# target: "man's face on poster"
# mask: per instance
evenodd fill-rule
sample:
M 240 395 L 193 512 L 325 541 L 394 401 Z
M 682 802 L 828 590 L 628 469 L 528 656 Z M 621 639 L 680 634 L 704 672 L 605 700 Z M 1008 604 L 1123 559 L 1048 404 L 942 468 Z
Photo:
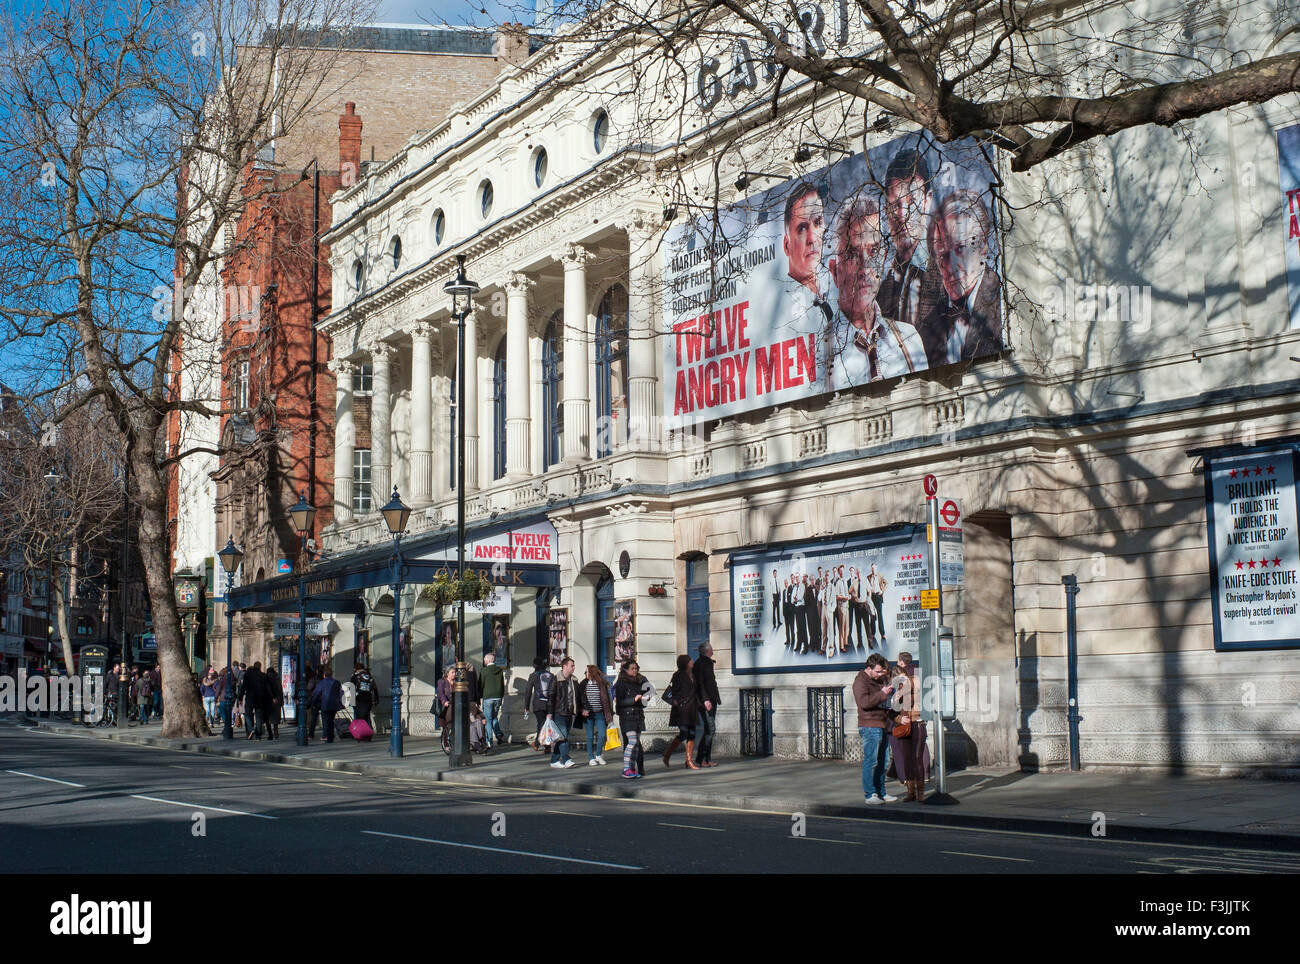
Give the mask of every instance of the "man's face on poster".
M 824 206 L 818 193 L 810 189 L 797 200 L 792 210 L 790 219 L 786 226 L 783 245 L 788 262 L 788 273 L 792 279 L 820 294 L 816 273 L 821 251 L 824 231 Z
M 916 176 L 907 178 L 894 178 L 886 184 L 885 210 L 891 237 L 896 253 L 896 260 L 901 264 L 910 260 L 916 248 L 926 236 L 928 214 L 931 202 L 930 192 L 924 179 Z
M 935 251 L 931 253 L 937 263 L 944 286 L 950 299 L 955 302 L 967 297 L 981 278 L 988 249 L 987 237 L 977 217 L 970 211 L 952 210 L 938 220 L 934 234 Z
M 840 234 L 835 257 L 831 259 L 829 268 L 838 290 L 838 305 L 842 314 L 856 324 L 865 325 L 870 316 L 880 285 L 880 275 L 883 265 L 884 244 L 879 213 L 853 218 Z

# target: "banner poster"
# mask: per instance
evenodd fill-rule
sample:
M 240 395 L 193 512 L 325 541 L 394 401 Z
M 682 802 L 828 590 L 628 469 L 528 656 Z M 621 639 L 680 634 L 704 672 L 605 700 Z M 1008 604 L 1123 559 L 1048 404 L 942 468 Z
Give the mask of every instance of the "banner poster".
M 920 593 L 928 584 L 926 533 L 924 526 L 906 526 L 853 537 L 790 545 L 732 555 L 731 572 L 733 672 L 741 674 L 795 671 L 844 671 L 860 669 L 870 652 L 879 652 L 892 661 L 902 649 L 917 655 L 918 628 L 928 624 L 929 615 L 920 608 Z
M 1285 260 L 1289 297 L 1289 328 L 1300 328 L 1300 125 L 1294 125 L 1277 131 L 1281 198 L 1283 205 L 1285 248 Z
M 547 619 L 549 645 L 549 666 L 559 667 L 568 656 L 569 645 L 568 632 L 569 612 L 568 608 L 561 607 L 548 610 Z
M 622 663 L 636 658 L 635 615 L 635 599 L 619 599 L 614 604 L 614 664 L 616 668 L 621 667 Z
M 459 625 L 458 621 L 453 619 L 449 620 L 443 619 L 440 623 L 437 650 L 435 656 L 435 671 L 439 678 L 450 668 L 454 667 L 456 663 L 456 653 Z
M 296 690 L 296 660 L 293 654 L 283 653 L 280 657 L 280 679 L 283 692 L 286 694 L 283 705 L 283 718 L 288 721 L 296 721 L 296 702 L 292 695 Z
M 750 196 L 718 214 L 703 213 L 669 230 L 663 249 L 663 317 L 672 336 L 664 340 L 664 415 L 669 429 L 789 402 L 1001 352 L 1005 344 L 996 214 L 990 187 L 997 178 L 973 139 L 941 146 L 914 133 Z
M 1207 520 L 1209 531 L 1215 647 L 1220 650 L 1300 647 L 1300 578 L 1300 540 L 1298 536 L 1294 449 L 1286 448 L 1269 451 L 1253 451 L 1206 460 Z
M 485 617 L 483 654 L 494 653 L 496 665 L 506 668 L 509 664 L 510 614 L 495 613 Z

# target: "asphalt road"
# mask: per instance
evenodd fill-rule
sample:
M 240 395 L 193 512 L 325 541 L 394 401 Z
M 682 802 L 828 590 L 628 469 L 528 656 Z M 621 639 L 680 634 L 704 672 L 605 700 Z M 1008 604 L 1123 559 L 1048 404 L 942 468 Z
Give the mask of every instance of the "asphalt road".
M 536 874 L 571 872 L 742 873 L 1095 873 L 1298 872 L 1300 857 L 1253 850 L 1129 842 L 828 817 L 808 817 L 798 836 L 793 815 L 406 780 L 318 771 L 0 726 L 0 873 L 347 873 L 361 868 L 392 873 L 502 872 Z

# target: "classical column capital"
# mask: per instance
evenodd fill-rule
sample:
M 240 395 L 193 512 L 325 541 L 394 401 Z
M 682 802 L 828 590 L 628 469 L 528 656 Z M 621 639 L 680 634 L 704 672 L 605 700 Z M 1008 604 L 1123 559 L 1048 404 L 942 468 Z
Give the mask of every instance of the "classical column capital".
M 526 295 L 529 290 L 536 284 L 535 280 L 520 272 L 511 272 L 508 276 L 506 281 L 504 287 L 508 295 L 513 296 Z
M 566 271 L 572 271 L 582 269 L 595 260 L 596 256 L 591 250 L 575 243 L 569 243 L 561 253 L 552 255 L 553 259 L 559 261 L 563 264 Z
M 625 215 L 615 222 L 615 226 L 627 234 L 629 241 L 629 249 L 633 251 L 646 246 L 659 234 L 662 228 L 662 223 L 657 221 L 649 214 L 643 211 L 632 211 Z
M 372 344 L 365 349 L 370 354 L 373 361 L 378 361 L 387 362 L 394 356 L 395 348 L 391 343 L 379 341 Z
M 339 358 L 328 360 L 327 365 L 328 370 L 336 376 L 350 376 L 355 374 L 357 367 L 355 363 L 347 359 Z
M 413 325 L 408 329 L 408 333 L 413 341 L 430 341 L 437 330 L 436 326 L 428 322 L 421 321 Z

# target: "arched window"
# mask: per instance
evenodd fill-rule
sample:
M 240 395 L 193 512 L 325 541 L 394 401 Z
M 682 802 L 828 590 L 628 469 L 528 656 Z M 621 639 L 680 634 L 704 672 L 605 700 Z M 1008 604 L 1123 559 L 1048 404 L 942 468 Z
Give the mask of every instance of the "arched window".
M 596 377 L 598 426 L 596 444 L 597 458 L 611 455 L 625 434 L 628 410 L 627 389 L 627 293 L 621 285 L 614 285 L 605 294 L 598 308 L 596 330 Z
M 545 329 L 542 348 L 544 440 L 544 470 L 560 462 L 563 456 L 563 411 L 561 393 L 563 370 L 562 344 L 563 311 L 555 313 Z
M 500 340 L 494 357 L 492 389 L 494 436 L 493 469 L 493 479 L 501 479 L 506 473 L 506 337 Z

